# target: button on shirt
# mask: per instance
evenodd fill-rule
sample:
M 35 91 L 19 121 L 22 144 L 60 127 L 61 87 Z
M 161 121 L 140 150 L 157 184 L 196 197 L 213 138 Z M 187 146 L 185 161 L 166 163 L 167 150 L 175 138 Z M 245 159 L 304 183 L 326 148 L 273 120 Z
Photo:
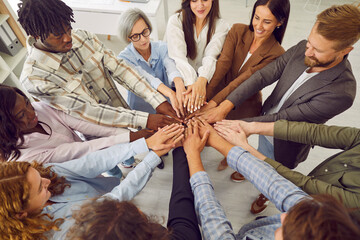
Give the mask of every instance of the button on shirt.
M 146 79 L 142 77 L 124 61 L 117 59 L 113 52 L 105 47 L 98 39 L 95 35 L 83 30 L 72 30 L 72 35 L 73 47 L 68 53 L 53 53 L 40 50 L 34 47 L 35 40 L 31 36 L 28 40 L 28 56 L 25 62 L 23 71 L 20 79 L 24 87 L 35 97 L 50 103 L 53 107 L 63 111 L 75 117 L 83 119 L 101 125 L 120 127 L 129 127 L 136 128 L 140 126 L 144 128 L 147 123 L 148 113 L 129 110 L 126 102 L 120 94 L 115 85 L 114 80 L 127 89 L 133 91 L 143 98 L 155 108 L 166 100 L 163 96 L 150 86 Z
M 274 231 L 281 226 L 280 215 L 276 215 L 257 220 L 243 226 L 237 235 L 234 234 L 231 224 L 226 217 L 223 209 L 216 197 L 211 183 L 209 177 L 206 172 L 201 171 L 196 173 L 191 177 L 190 182 L 194 194 L 195 204 L 195 209 L 201 221 L 204 239 L 211 239 L 215 240 L 222 239 L 274 239 Z M 256 158 L 240 147 L 233 147 L 229 153 L 227 159 L 229 166 L 239 172 L 267 197 L 272 201 L 279 210 L 283 212 L 287 211 L 298 202 L 308 195 L 292 183 L 277 173 L 275 169 L 265 162 Z

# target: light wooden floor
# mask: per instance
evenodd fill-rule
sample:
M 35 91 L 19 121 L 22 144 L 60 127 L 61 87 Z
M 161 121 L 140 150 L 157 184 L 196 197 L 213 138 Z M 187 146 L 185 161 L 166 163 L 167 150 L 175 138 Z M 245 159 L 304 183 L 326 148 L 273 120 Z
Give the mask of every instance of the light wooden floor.
M 251 214 L 249 210 L 251 202 L 256 198 L 258 192 L 249 182 L 237 183 L 230 182 L 229 176 L 233 172 L 230 168 L 222 172 L 217 172 L 216 167 L 222 157 L 218 152 L 213 149 L 208 148 L 202 153 L 202 157 L 206 170 L 210 175 L 217 196 L 224 208 L 228 217 L 232 223 L 233 229 L 237 232 L 243 224 L 253 220 L 255 216 Z M 153 214 L 167 218 L 168 204 L 170 196 L 172 177 L 172 153 L 165 160 L 165 169 L 162 170 L 156 169 L 151 179 L 145 188 L 134 200 L 137 205 L 146 213 Z M 302 39 L 306 39 L 313 25 L 317 13 L 334 4 L 352 3 L 357 1 L 345 0 L 341 1 L 331 0 L 322 0 L 319 7 L 311 5 L 316 0 L 290 0 L 291 4 L 291 11 L 288 25 L 283 43 L 283 47 L 287 49 L 297 43 Z M 239 22 L 248 24 L 254 0 L 249 0 L 249 6 L 245 9 L 245 0 L 219 0 L 222 17 L 230 23 L 234 23 Z M 358 96 L 350 109 L 329 121 L 328 124 L 346 126 L 360 127 L 360 102 Z M 306 174 L 323 160 L 337 151 L 315 147 L 311 151 L 307 161 L 299 165 L 296 170 Z M 360 44 L 357 43 L 354 50 L 350 53 L 349 59 L 352 65 L 355 76 L 359 82 L 360 76 Z M 109 42 L 106 36 L 100 36 L 102 41 L 117 54 L 123 49 L 124 45 L 119 42 L 114 36 Z M 164 35 L 165 27 L 164 14 L 161 6 L 158 18 L 158 22 L 160 30 L 160 38 Z M 180 6 L 181 0 L 168 0 L 169 4 L 169 15 L 172 15 Z M 272 205 L 265 211 L 264 215 L 270 215 L 278 211 Z M 270 86 L 263 90 L 263 94 L 265 99 L 271 92 L 274 86 Z M 249 139 L 253 146 L 257 147 L 257 137 L 254 136 Z

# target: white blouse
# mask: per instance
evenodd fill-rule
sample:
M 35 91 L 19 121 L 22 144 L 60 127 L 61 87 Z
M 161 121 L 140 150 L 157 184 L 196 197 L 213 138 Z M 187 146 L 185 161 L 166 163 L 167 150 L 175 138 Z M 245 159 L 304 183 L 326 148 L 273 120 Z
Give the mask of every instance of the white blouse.
M 217 19 L 215 27 L 215 31 L 211 38 L 210 42 L 206 45 L 208 28 L 208 22 L 201 31 L 198 38 L 196 35 L 196 31 L 194 28 L 194 37 L 197 48 L 197 57 L 193 60 L 187 57 L 187 50 L 182 23 L 182 14 L 176 13 L 169 18 L 165 35 L 165 39 L 168 43 L 168 53 L 171 58 L 175 60 L 176 66 L 182 75 L 186 86 L 193 84 L 197 80 L 197 76 L 206 78 L 210 81 L 215 71 L 217 58 L 220 54 L 227 34 L 230 28 L 229 24 L 222 19 Z

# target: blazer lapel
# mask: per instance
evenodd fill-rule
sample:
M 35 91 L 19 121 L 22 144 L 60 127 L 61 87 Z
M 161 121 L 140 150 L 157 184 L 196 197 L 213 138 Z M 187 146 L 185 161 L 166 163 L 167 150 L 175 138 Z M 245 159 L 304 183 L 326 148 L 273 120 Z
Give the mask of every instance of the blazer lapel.
M 248 66 L 254 66 L 258 64 L 264 57 L 273 47 L 277 42 L 274 36 L 272 35 L 252 54 L 252 55 L 244 65 L 240 72 L 240 74 L 244 71 L 242 70 L 246 70 L 250 67 Z M 253 32 L 252 32 L 250 30 L 248 31 L 252 33 L 252 35 L 251 41 L 247 49 L 249 50 L 245 53 L 247 54 L 248 53 L 251 46 L 251 44 L 253 40 Z M 244 58 L 244 60 L 246 56 L 245 54 Z
M 339 64 L 332 68 L 324 71 L 311 78 L 302 85 L 287 99 L 282 107 L 282 108 L 286 108 L 292 104 L 295 101 L 306 94 L 317 90 L 331 83 L 338 78 L 338 77 L 344 70 L 346 66 L 347 56 Z
M 253 39 L 253 32 L 248 29 L 245 34 L 245 35 L 242 39 L 243 52 L 242 50 L 241 52 L 240 59 L 242 60 L 238 61 L 238 66 L 235 68 L 237 72 L 238 73 L 240 68 L 244 61 L 248 53 L 252 43 Z M 238 76 L 238 74 L 237 74 L 234 76 Z

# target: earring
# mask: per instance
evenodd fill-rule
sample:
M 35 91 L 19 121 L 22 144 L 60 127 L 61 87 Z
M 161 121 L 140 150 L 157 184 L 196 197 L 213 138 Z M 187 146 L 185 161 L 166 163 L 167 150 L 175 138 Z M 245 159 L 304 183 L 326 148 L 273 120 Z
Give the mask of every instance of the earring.
M 278 30 L 280 27 L 281 26 L 277 26 Z

